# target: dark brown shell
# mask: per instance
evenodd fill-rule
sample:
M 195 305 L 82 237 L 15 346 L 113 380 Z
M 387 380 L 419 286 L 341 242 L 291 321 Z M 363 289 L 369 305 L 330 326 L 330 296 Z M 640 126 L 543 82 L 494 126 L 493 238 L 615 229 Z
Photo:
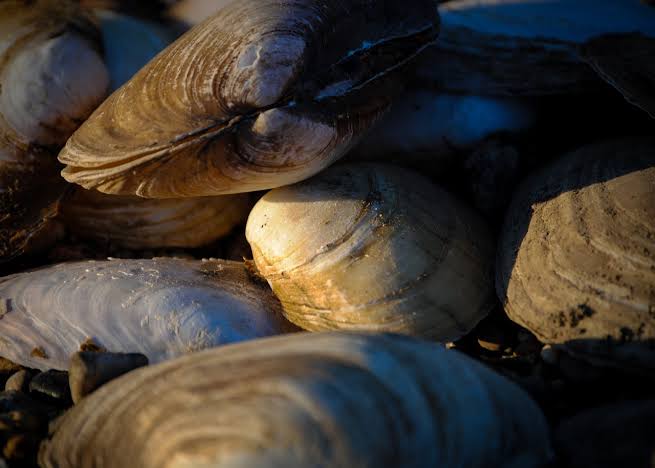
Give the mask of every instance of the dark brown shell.
M 386 108 L 398 84 L 398 70 L 437 37 L 438 15 L 430 0 L 353 0 L 334 2 L 311 0 L 249 0 L 233 2 L 177 40 L 100 106 L 68 142 L 58 159 L 69 166 L 62 172 L 66 180 L 107 193 L 130 194 L 153 198 L 173 198 L 246 192 L 286 185 L 309 177 L 342 156 Z
M 568 351 L 591 362 L 652 371 L 655 367 L 655 141 L 651 138 L 632 138 L 590 145 L 568 155 L 524 181 L 509 208 L 499 246 L 496 274 L 497 291 L 511 319 L 526 327 L 545 343 L 562 343 Z
M 33 248 L 38 238 L 44 239 L 48 234 L 49 221 L 56 213 L 58 200 L 63 193 L 66 184 L 59 174 L 61 167 L 56 159 L 56 152 L 85 117 L 89 115 L 105 94 L 108 82 L 107 72 L 100 56 L 100 37 L 90 19 L 71 1 L 40 0 L 35 2 L 13 1 L 2 1 L 0 19 L 0 157 L 0 261 L 5 261 Z

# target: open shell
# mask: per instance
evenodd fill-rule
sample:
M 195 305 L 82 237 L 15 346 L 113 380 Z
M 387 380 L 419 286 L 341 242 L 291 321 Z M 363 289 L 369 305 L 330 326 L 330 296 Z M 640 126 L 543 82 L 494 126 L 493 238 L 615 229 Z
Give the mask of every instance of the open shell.
M 592 38 L 610 33 L 626 33 L 641 32 L 655 38 L 655 10 L 639 0 L 452 0 L 439 6 L 442 24 L 439 42 L 425 52 L 419 60 L 417 75 L 420 81 L 444 91 L 489 95 L 542 95 L 597 91 L 602 90 L 602 83 L 594 73 L 579 57 L 578 47 Z
M 248 195 L 244 194 L 176 199 L 145 199 L 134 196 L 108 195 L 79 188 L 62 202 L 61 211 L 61 218 L 70 231 L 79 237 L 109 243 L 131 249 L 143 249 L 167 247 L 182 247 L 191 248 L 206 245 L 226 235 L 235 227 L 247 218 L 251 205 Z
M 34 2 L 8 0 L 2 2 L 2 13 L 0 17 L 0 179 L 0 260 L 7 260 L 29 250 L 35 238 L 42 237 L 50 219 L 56 214 L 56 204 L 66 185 L 59 175 L 60 168 L 55 153 L 77 127 L 105 97 L 108 81 L 108 76 L 100 54 L 100 42 L 98 33 L 91 21 L 72 1 L 41 0 Z
M 135 77 L 106 100 L 70 139 L 58 158 L 68 166 L 62 173 L 68 181 L 108 193 L 157 198 L 215 195 L 253 191 L 285 185 L 309 177 L 342 156 L 387 107 L 399 83 L 399 70 L 437 37 L 438 15 L 431 0 L 399 0 L 324 2 L 316 0 L 244 0 L 231 3 L 214 16 L 189 31 L 150 62 Z
M 594 362 L 655 370 L 655 198 L 655 141 L 650 138 L 633 138 L 590 145 L 570 154 L 528 178 L 517 192 L 507 215 L 503 234 L 499 245 L 496 282 L 498 293 L 510 318 L 529 329 L 545 343 L 563 343 L 568 351 Z
M 192 261 L 176 259 L 157 258 L 152 260 L 119 260 L 66 263 L 30 272 L 5 277 L 0 282 L 0 356 L 29 367 L 44 369 L 67 369 L 69 356 L 79 349 L 81 344 L 90 339 L 99 346 L 113 352 L 138 352 L 146 355 L 152 363 L 217 345 L 281 333 L 292 328 L 280 316 L 278 302 L 267 288 L 251 280 L 242 263 L 221 261 Z
M 334 167 L 305 182 L 273 190 L 260 199 L 249 216 L 246 232 L 258 270 L 266 278 L 283 305 L 285 316 L 300 327 L 309 330 L 342 329 L 393 331 L 448 341 L 462 336 L 487 314 L 493 301 L 493 240 L 483 221 L 470 209 L 417 173 L 389 165 L 375 164 L 355 164 Z
M 79 403 L 60 420 L 54 436 L 41 447 L 40 464 L 45 467 L 212 467 L 385 467 L 424 468 L 476 466 L 540 467 L 551 457 L 547 425 L 541 411 L 520 388 L 465 355 L 428 343 L 399 336 L 338 333 L 308 334 L 304 333 L 228 346 L 135 371 L 107 384 Z

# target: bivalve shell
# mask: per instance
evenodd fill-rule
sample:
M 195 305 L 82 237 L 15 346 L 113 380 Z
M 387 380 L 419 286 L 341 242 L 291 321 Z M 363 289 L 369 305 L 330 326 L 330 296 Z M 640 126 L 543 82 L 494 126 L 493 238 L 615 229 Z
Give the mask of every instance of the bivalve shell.
M 399 336 L 340 333 L 302 333 L 223 347 L 134 371 L 104 386 L 78 404 L 60 420 L 55 434 L 41 448 L 40 465 L 51 468 L 139 466 L 143 468 L 158 467 L 376 467 L 426 468 L 468 466 L 542 467 L 551 457 L 548 427 L 540 410 L 520 388 L 472 359 L 434 344 Z
M 138 74 L 106 100 L 69 140 L 58 158 L 67 166 L 62 174 L 70 182 L 107 193 L 157 198 L 174 198 L 238 193 L 266 189 L 293 183 L 317 173 L 342 156 L 383 113 L 400 84 L 399 71 L 437 37 L 438 15 L 431 0 L 348 0 L 340 3 L 314 0 L 244 0 L 231 3 L 215 15 L 192 29 L 152 60 Z
M 134 196 L 107 195 L 99 192 L 86 190 L 79 188 L 71 196 L 64 199 L 61 206 L 61 219 L 72 233 L 82 238 L 105 242 L 131 249 L 144 249 L 168 247 L 180 247 L 191 248 L 206 245 L 226 235 L 247 218 L 251 205 L 248 195 L 244 194 L 176 199 L 145 199 Z
M 246 227 L 246 236 L 252 248 L 255 264 L 282 303 L 285 316 L 300 327 L 309 330 L 342 329 L 392 331 L 449 341 L 462 336 L 487 314 L 493 303 L 493 239 L 481 218 L 449 194 L 415 172 L 389 165 L 375 164 L 354 164 L 334 167 L 305 182 L 273 190 L 260 199 L 251 212 Z
M 278 302 L 267 288 L 251 280 L 242 263 L 222 261 L 194 261 L 165 258 L 150 260 L 119 260 L 66 263 L 3 278 L 0 282 L 0 355 L 24 366 L 42 369 L 67 369 L 69 357 L 89 340 L 101 348 L 114 352 L 137 352 L 146 355 L 151 363 L 222 344 L 281 333 L 292 328 L 281 317 Z
M 510 318 L 530 330 L 545 343 L 563 343 L 568 351 L 593 362 L 655 370 L 655 141 L 651 138 L 631 138 L 589 145 L 564 157 L 528 178 L 516 193 L 508 213 L 499 246 L 496 279 L 497 290 Z

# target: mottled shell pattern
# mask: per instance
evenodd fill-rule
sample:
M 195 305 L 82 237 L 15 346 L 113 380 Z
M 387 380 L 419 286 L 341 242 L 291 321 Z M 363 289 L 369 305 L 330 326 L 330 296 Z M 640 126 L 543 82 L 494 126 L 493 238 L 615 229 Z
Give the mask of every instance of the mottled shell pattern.
M 169 258 L 158 258 L 150 260 L 116 260 L 67 263 L 5 277 L 0 280 L 0 355 L 24 366 L 42 369 L 68 369 L 68 359 L 87 339 L 110 352 L 138 352 L 146 355 L 152 364 L 201 349 L 263 336 L 274 335 L 294 328 L 281 317 L 279 304 L 268 288 L 252 281 L 241 263 L 224 261 L 194 261 Z
M 137 370 L 106 385 L 82 401 L 60 420 L 59 428 L 41 450 L 40 465 L 48 468 L 97 467 L 285 467 L 427 468 L 469 466 L 541 467 L 551 456 L 547 424 L 540 410 L 519 387 L 464 355 L 433 344 L 395 335 L 375 335 L 344 333 L 301 334 L 270 338 L 210 350 Z
M 90 191 L 79 188 L 70 196 L 65 198 L 61 207 L 61 219 L 69 231 L 81 238 L 88 239 L 132 249 L 143 249 L 167 247 L 180 247 L 191 248 L 206 245 L 226 235 L 239 224 L 245 221 L 252 206 L 248 194 L 227 195 L 212 197 L 196 197 L 177 199 L 146 199 L 134 196 L 107 195 L 96 191 Z
M 108 193 L 157 198 L 173 198 L 238 193 L 286 185 L 314 175 L 343 155 L 384 111 L 399 85 L 398 71 L 436 38 L 439 18 L 432 1 L 352 0 L 328 3 L 316 0 L 246 0 L 233 2 L 177 40 L 142 69 L 134 78 L 108 98 L 68 141 L 58 158 L 68 167 L 62 173 L 68 181 Z
M 60 167 L 56 159 L 56 153 L 78 126 L 104 98 L 108 84 L 108 75 L 100 53 L 100 37 L 90 18 L 71 1 L 39 0 L 35 2 L 4 0 L 0 17 L 0 173 L 0 260 L 7 260 L 29 249 L 29 244 L 44 231 L 49 219 L 55 215 L 57 199 L 63 194 L 65 183 L 59 175 Z
M 496 273 L 497 290 L 509 317 L 531 331 L 544 342 L 565 344 L 570 352 L 599 363 L 614 363 L 626 368 L 655 369 L 655 141 L 651 138 L 632 138 L 589 145 L 567 155 L 525 180 L 517 192 L 508 213 L 499 246 Z
M 578 48 L 587 41 L 612 33 L 643 33 L 655 39 L 655 10 L 639 0 L 451 0 L 439 6 L 442 24 L 438 43 L 419 58 L 418 75 L 419 81 L 430 84 L 443 91 L 491 95 L 542 95 L 571 93 L 573 89 L 578 92 L 602 91 L 602 82 L 580 57 Z M 645 67 L 653 61 L 643 57 Z
M 304 182 L 270 191 L 257 202 L 248 219 L 246 236 L 252 248 L 255 264 L 282 303 L 285 317 L 305 330 L 341 329 L 391 331 L 448 341 L 462 336 L 488 313 L 493 302 L 493 265 L 494 247 L 490 233 L 479 216 L 452 196 L 415 172 L 384 164 L 354 164 L 335 166 Z

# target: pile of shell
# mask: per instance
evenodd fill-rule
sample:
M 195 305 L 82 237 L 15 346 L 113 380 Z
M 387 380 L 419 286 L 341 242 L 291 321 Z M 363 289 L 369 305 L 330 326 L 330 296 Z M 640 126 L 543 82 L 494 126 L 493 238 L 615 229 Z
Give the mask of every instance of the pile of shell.
M 208 0 L 125 2 L 118 0 L 5 0 L 0 6 L 0 385 L 0 467 L 249 466 L 291 467 L 584 466 L 649 466 L 655 455 L 652 438 L 655 380 L 655 137 L 655 7 L 638 0 L 452 0 L 440 3 L 429 0 Z

